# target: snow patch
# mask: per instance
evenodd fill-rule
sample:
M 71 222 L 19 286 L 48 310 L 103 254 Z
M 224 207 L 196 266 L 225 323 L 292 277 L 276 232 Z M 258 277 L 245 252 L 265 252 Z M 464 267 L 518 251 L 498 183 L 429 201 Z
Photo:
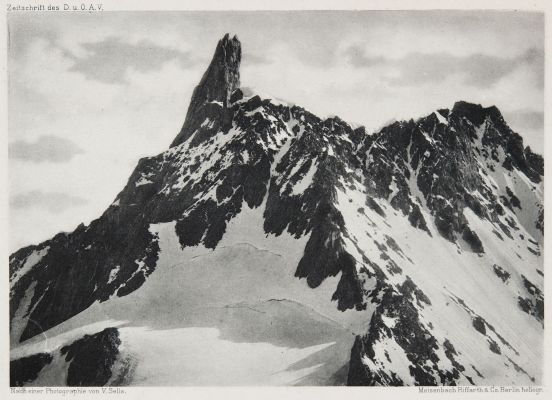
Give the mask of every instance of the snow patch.
M 120 265 L 118 265 L 113 269 L 111 270 L 109 276 L 107 284 L 109 284 L 113 281 L 114 281 L 120 269 Z
M 445 125 L 448 125 L 448 121 L 437 111 L 434 112 L 439 122 Z
M 306 174 L 292 187 L 292 195 L 299 195 L 303 194 L 306 189 L 312 184 L 313 178 L 317 170 L 317 160 L 312 160 L 310 167 Z
M 33 250 L 26 259 L 25 262 L 21 268 L 17 270 L 10 280 L 10 291 L 21 277 L 31 271 L 49 251 L 49 246 L 47 246 L 42 249 L 38 250 Z

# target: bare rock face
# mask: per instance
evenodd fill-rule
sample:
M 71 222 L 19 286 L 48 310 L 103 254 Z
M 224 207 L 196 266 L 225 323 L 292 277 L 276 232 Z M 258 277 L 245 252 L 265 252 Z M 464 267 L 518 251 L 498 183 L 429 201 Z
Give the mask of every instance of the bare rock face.
M 66 376 L 61 377 L 68 386 L 105 386 L 112 376 L 112 368 L 117 358 L 121 341 L 119 337 L 119 332 L 116 328 L 110 327 L 92 335 L 85 335 L 65 346 L 48 352 L 34 354 L 30 356 L 10 360 L 10 386 L 23 386 L 34 381 L 42 371 L 52 364 L 54 359 L 61 360 L 66 368 Z
M 11 360 L 10 365 L 10 386 L 22 386 L 28 382 L 32 382 L 47 365 L 51 363 L 53 358 L 51 354 L 47 353 L 38 353 L 30 356 L 19 358 L 20 359 Z
M 240 75 L 239 70 L 241 59 L 241 44 L 237 37 L 230 38 L 227 33 L 219 42 L 217 46 L 212 60 L 209 66 L 198 85 L 194 90 L 183 127 L 171 145 L 171 147 L 176 146 L 185 141 L 191 136 L 205 119 L 207 115 L 215 113 L 224 116 L 227 109 L 232 92 L 240 86 Z M 229 118 L 224 118 L 225 121 Z

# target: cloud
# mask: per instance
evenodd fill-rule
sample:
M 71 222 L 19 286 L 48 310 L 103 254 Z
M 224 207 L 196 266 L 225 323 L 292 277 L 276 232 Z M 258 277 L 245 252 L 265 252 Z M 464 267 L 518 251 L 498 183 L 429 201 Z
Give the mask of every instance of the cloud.
M 78 57 L 71 53 L 67 54 L 69 58 L 73 58 L 74 64 L 70 71 L 79 72 L 89 79 L 107 83 L 126 83 L 126 72 L 130 68 L 140 72 L 147 72 L 159 70 L 166 61 L 177 60 L 184 69 L 189 68 L 195 64 L 189 53 L 174 49 L 160 46 L 146 40 L 135 43 L 127 43 L 116 37 L 110 37 L 100 42 L 85 43 L 80 46 L 85 50 L 85 55 Z
M 543 87 L 543 76 L 544 56 L 542 51 L 532 47 L 520 55 L 510 58 L 506 58 L 479 53 L 462 56 L 453 55 L 446 52 L 431 53 L 427 54 L 416 52 L 410 53 L 398 59 L 392 59 L 381 56 L 371 56 L 366 54 L 363 47 L 356 45 L 346 49 L 344 53 L 351 65 L 357 68 L 373 68 L 378 67 L 397 70 L 397 75 L 387 78 L 390 83 L 396 85 L 416 85 L 441 82 L 453 75 L 461 75 L 464 84 L 479 88 L 487 88 L 493 86 L 501 79 L 522 66 L 530 66 L 535 77 L 535 86 Z
M 504 113 L 506 118 L 508 122 L 517 126 L 521 129 L 529 129 L 534 130 L 543 129 L 544 125 L 544 113 L 541 111 L 519 110 Z
M 362 47 L 357 45 L 353 45 L 345 50 L 345 55 L 349 60 L 350 63 L 355 67 L 361 68 L 364 67 L 371 67 L 376 65 L 385 63 L 386 59 L 382 56 L 367 56 Z
M 15 195 L 10 198 L 10 207 L 17 209 L 21 209 L 38 208 L 46 210 L 52 213 L 59 213 L 71 208 L 86 204 L 88 202 L 86 199 L 60 192 L 43 192 L 39 190 L 34 190 L 29 192 Z
M 248 52 L 244 52 L 242 55 L 242 62 L 251 65 L 265 64 L 269 64 L 273 61 L 268 57 L 267 56 L 256 53 Z
M 44 135 L 39 137 L 37 141 L 30 143 L 24 140 L 17 140 L 9 144 L 9 158 L 38 163 L 46 162 L 61 163 L 69 162 L 76 155 L 85 152 L 71 140 L 51 135 Z

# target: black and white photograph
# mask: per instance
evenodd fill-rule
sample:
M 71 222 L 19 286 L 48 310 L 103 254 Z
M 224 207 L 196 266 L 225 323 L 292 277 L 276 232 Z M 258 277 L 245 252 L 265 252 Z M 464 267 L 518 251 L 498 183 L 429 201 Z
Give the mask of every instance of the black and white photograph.
M 533 395 L 545 385 L 544 248 L 545 95 L 545 9 L 332 9 L 114 10 L 110 6 L 66 1 L 56 10 L 31 10 L 30 2 L 10 5 L 6 11 L 7 107 L 7 253 L 9 257 L 9 321 L 3 328 L 9 347 L 9 387 L 23 387 L 131 387 L 326 386 L 521 387 Z

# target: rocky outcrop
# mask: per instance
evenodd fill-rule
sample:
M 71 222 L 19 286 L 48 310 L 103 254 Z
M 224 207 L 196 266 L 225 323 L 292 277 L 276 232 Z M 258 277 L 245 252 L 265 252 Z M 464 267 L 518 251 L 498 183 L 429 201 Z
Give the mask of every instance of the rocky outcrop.
M 221 120 L 223 125 L 231 117 L 227 110 L 231 94 L 240 86 L 240 74 L 239 70 L 241 59 L 241 44 L 236 35 L 231 39 L 227 33 L 219 42 L 211 62 L 198 85 L 194 90 L 192 96 L 183 127 L 172 143 L 171 147 L 177 146 L 189 138 L 205 120 L 207 116 L 216 117 L 212 121 Z M 194 139 L 197 144 L 207 136 L 204 134 Z
M 32 384 L 34 380 L 38 378 L 40 373 L 56 359 L 58 363 L 64 363 L 62 368 L 67 370 L 66 376 L 61 375 L 65 380 L 64 384 L 71 386 L 105 386 L 113 375 L 112 369 L 119 354 L 119 348 L 121 344 L 118 328 L 107 328 L 92 335 L 86 335 L 60 348 L 54 350 L 50 353 L 39 353 L 16 359 L 10 360 L 10 386 L 23 386 L 27 384 Z M 59 368 L 59 365 L 53 365 L 54 368 Z
M 67 374 L 67 385 L 72 386 L 102 386 L 106 384 L 112 375 L 111 369 L 119 353 L 118 349 L 121 342 L 117 328 L 105 328 L 107 329 L 93 335 L 86 335 L 67 346 L 61 348 L 60 353 L 65 357 L 65 361 L 70 363 Z
M 36 379 L 43 368 L 52 362 L 53 358 L 51 354 L 47 353 L 39 353 L 13 360 L 10 363 L 10 387 L 21 386 Z

